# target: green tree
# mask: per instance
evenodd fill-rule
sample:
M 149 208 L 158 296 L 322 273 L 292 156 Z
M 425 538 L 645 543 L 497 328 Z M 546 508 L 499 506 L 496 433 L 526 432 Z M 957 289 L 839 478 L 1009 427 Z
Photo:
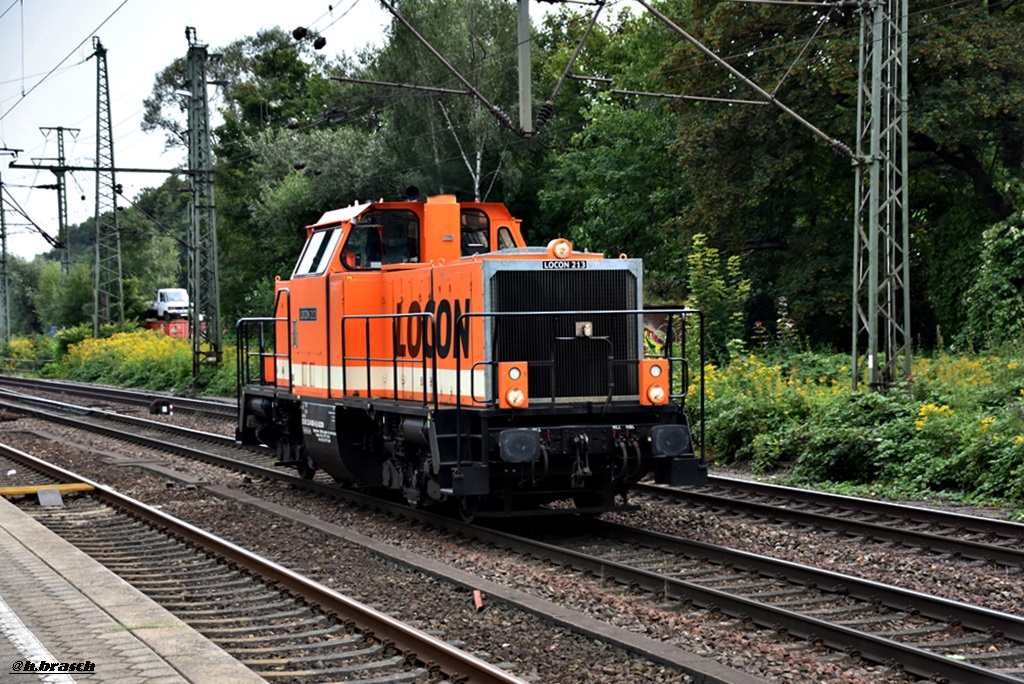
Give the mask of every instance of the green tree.
M 44 256 L 38 256 L 30 262 L 15 256 L 8 256 L 11 334 L 25 335 L 40 331 L 40 323 L 36 308 L 35 300 L 38 290 L 40 274 L 43 266 L 50 261 Z
M 710 246 L 706 235 L 699 234 L 694 236 L 692 250 L 688 257 L 688 280 L 690 295 L 686 302 L 686 306 L 703 311 L 708 358 L 714 364 L 726 364 L 730 359 L 730 347 L 735 346 L 737 340 L 741 346 L 744 335 L 744 308 L 751 289 L 750 281 L 742 277 L 740 257 L 734 255 L 726 258 L 724 264 L 718 249 Z
M 669 151 L 675 135 L 675 126 L 663 106 L 624 107 L 601 95 L 584 114 L 589 124 L 573 138 L 572 147 L 552 160 L 552 167 L 545 184 L 539 191 L 540 207 L 551 222 L 562 225 L 561 231 L 579 247 L 613 256 L 623 252 L 644 258 L 649 289 L 653 281 L 657 294 L 669 299 L 682 300 L 684 245 L 680 245 L 671 226 L 685 204 L 679 193 L 683 172 Z
M 236 41 L 221 49 L 213 50 L 207 64 L 208 80 L 221 84 L 220 99 L 210 106 L 218 108 L 225 121 L 216 129 L 220 146 L 233 144 L 246 136 L 269 127 L 285 127 L 291 118 L 303 124 L 322 115 L 330 105 L 330 81 L 325 80 L 328 62 L 306 42 L 295 41 L 290 34 L 276 26 Z M 175 60 L 156 76 L 151 94 L 144 102 L 143 131 L 163 131 L 168 148 L 187 149 L 188 73 L 187 56 Z
M 506 149 L 516 140 L 512 133 L 500 127 L 494 115 L 480 101 L 468 95 L 438 94 L 409 91 L 399 94 L 386 92 L 386 105 L 380 109 L 380 131 L 404 171 L 402 180 L 430 192 L 456 193 L 468 199 L 493 199 L 501 197 L 501 184 L 507 161 Z M 517 102 L 516 21 L 514 5 L 498 0 L 421 0 L 396 3 L 398 11 L 431 45 L 491 103 L 515 116 L 509 104 Z M 370 60 L 364 72 L 366 76 L 380 81 L 463 90 L 462 84 L 434 58 L 409 30 L 395 20 L 390 27 L 388 43 Z
M 45 332 L 52 327 L 61 328 L 74 326 L 91 320 L 93 307 L 93 279 L 89 264 L 83 261 L 75 262 L 67 275 L 62 275 L 59 262 L 41 260 L 37 285 L 33 298 L 38 324 L 38 330 Z
M 608 93 L 608 78 L 618 90 L 660 91 L 656 78 L 672 41 L 644 16 L 625 11 L 606 17 L 594 27 L 572 72 L 605 80 L 568 80 L 559 95 L 550 124 L 539 132 L 546 150 L 537 194 L 540 202 L 537 219 L 549 237 L 556 234 L 569 236 L 577 246 L 614 255 L 623 252 L 645 259 L 645 287 L 655 298 L 676 302 L 684 298 L 686 242 L 680 238 L 674 222 L 687 205 L 684 176 L 687 172 L 673 152 L 677 131 L 677 118 L 664 99 Z M 588 25 L 590 18 L 565 11 L 547 18 L 540 41 L 546 56 L 538 70 L 541 92 L 554 88 Z
M 1020 314 L 1024 309 L 1024 216 L 1018 214 L 984 231 L 980 265 L 977 278 L 968 290 L 963 302 L 963 325 L 957 331 L 956 340 L 967 348 L 994 348 L 1006 343 L 1021 345 L 1024 341 L 1024 320 Z
M 704 233 L 730 254 L 743 252 L 745 268 L 766 307 L 756 318 L 770 318 L 769 304 L 777 294 L 787 294 L 795 317 L 816 341 L 846 347 L 849 333 L 853 174 L 849 162 L 773 106 L 690 102 L 678 104 L 680 161 L 688 171 L 686 195 L 693 201 L 681 217 L 680 228 L 688 233 Z M 1021 175 L 1022 124 L 1018 112 L 1024 97 L 1024 54 L 1020 52 L 1021 7 L 980 2 L 958 7 L 930 0 L 913 8 L 910 31 L 910 88 L 911 204 L 918 220 L 913 227 L 913 287 L 928 290 L 914 292 L 915 321 L 930 320 L 929 302 L 958 301 L 957 292 L 951 292 L 947 274 L 977 260 L 981 230 L 1006 216 Z M 662 5 L 682 27 L 831 136 L 854 144 L 859 14 L 806 12 L 794 7 L 713 2 L 689 5 Z M 679 94 L 754 99 L 752 92 L 685 42 L 680 40 L 661 76 L 664 86 Z M 953 307 L 946 306 L 937 321 L 946 329 L 955 326 Z M 916 328 L 930 339 L 930 325 Z M 971 190 L 965 207 L 964 187 Z
M 134 318 L 143 316 L 150 301 L 154 300 L 156 289 L 163 287 L 178 287 L 185 285 L 182 264 L 187 252 L 186 246 L 180 238 L 163 232 L 162 223 L 158 224 L 152 216 L 147 216 L 137 209 L 129 208 L 120 216 L 123 286 L 126 318 Z

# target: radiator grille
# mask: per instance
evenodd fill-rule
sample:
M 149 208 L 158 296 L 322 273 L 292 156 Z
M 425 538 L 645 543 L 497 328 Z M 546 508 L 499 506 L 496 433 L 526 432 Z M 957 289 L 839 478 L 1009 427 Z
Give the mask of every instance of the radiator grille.
M 591 270 L 573 271 L 497 271 L 491 282 L 491 310 L 495 312 L 526 312 L 535 311 L 566 312 L 549 316 L 497 317 L 494 323 L 495 361 L 527 361 L 529 365 L 529 393 L 531 400 L 583 397 L 603 398 L 609 394 L 609 382 L 613 383 L 613 396 L 636 395 L 638 382 L 635 362 L 638 357 L 638 316 L 625 314 L 589 314 L 585 312 L 599 310 L 634 310 L 637 306 L 637 280 L 631 270 Z M 593 338 L 576 337 L 577 322 L 593 323 Z

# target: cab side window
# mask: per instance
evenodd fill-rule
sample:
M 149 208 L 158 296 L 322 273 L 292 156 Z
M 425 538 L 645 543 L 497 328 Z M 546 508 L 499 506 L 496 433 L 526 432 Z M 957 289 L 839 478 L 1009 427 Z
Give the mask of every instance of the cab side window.
M 461 212 L 461 256 L 468 256 L 480 253 L 490 252 L 490 228 L 488 215 L 479 209 L 466 209 Z
M 515 248 L 516 246 L 511 230 L 506 226 L 500 226 L 498 233 L 498 249 L 501 250 Z
M 379 269 L 382 262 L 379 226 L 371 225 L 353 225 L 350 230 L 341 255 L 342 265 L 349 270 L 358 270 Z
M 378 269 L 385 265 L 419 262 L 419 220 L 415 213 L 405 210 L 374 210 L 361 215 L 357 221 L 353 221 L 341 253 L 341 263 L 347 270 L 361 270 Z

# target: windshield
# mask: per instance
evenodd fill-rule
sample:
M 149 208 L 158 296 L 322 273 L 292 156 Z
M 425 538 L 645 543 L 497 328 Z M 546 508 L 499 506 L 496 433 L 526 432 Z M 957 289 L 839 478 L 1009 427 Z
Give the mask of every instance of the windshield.
M 166 297 L 167 301 L 172 302 L 178 302 L 187 303 L 188 299 L 187 294 L 185 290 L 181 289 L 182 290 L 170 290 L 166 292 Z

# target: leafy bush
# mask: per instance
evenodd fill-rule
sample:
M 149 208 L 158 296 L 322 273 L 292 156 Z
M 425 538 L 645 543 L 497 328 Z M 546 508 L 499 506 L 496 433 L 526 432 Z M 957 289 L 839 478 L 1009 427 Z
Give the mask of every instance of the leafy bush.
M 52 340 L 46 336 L 38 335 L 24 337 L 15 337 L 9 340 L 0 350 L 0 357 L 7 359 L 45 361 L 53 360 L 54 350 Z
M 976 277 L 963 299 L 964 323 L 957 336 L 957 342 L 966 349 L 995 348 L 1007 342 L 1018 344 L 1024 341 L 1024 322 L 1020 315 L 1024 302 L 1024 276 L 1024 215 L 1018 213 L 988 229 L 983 233 L 981 264 Z
M 735 357 L 736 341 L 743 338 L 743 308 L 751 289 L 751 281 L 742 278 L 740 258 L 734 255 L 722 260 L 719 250 L 710 246 L 706 235 L 698 234 L 693 237 L 692 251 L 687 258 L 689 295 L 686 306 L 703 311 L 707 351 L 710 360 L 715 363 L 724 363 Z
M 8 373 L 15 372 L 36 372 L 53 359 L 53 344 L 50 338 L 40 335 L 32 335 L 32 336 L 12 338 L 0 348 L 0 372 Z
M 68 351 L 62 361 L 63 376 L 73 380 L 172 391 L 181 391 L 192 388 L 192 346 L 189 340 L 167 336 L 157 331 L 142 331 L 116 333 L 107 338 L 87 338 L 68 346 Z M 234 352 L 226 348 L 224 355 L 226 362 L 215 368 L 203 368 L 200 380 L 210 385 L 208 390 L 216 394 L 234 395 Z
M 738 358 L 727 367 L 720 369 L 710 365 L 705 368 L 707 411 L 706 436 L 707 446 L 717 459 L 727 462 L 764 459 L 769 462 L 778 460 L 778 452 L 771 456 L 758 450 L 774 443 L 773 452 L 780 451 L 779 440 L 771 440 L 765 434 L 784 431 L 788 439 L 794 439 L 819 405 L 829 401 L 831 396 L 840 391 L 839 381 L 830 375 L 813 378 L 803 377 L 795 368 L 784 374 L 781 364 L 770 365 L 760 357 L 750 355 Z M 782 450 L 792 455 L 792 450 Z
M 73 326 L 59 329 L 53 339 L 53 358 L 60 363 L 68 355 L 70 346 L 81 342 L 92 337 L 92 326 L 88 322 Z M 99 332 L 99 338 L 107 338 L 119 332 L 133 332 L 141 329 L 137 321 L 127 321 L 123 327 L 113 324 L 101 324 Z
M 849 357 L 806 352 L 789 355 L 774 364 L 759 356 L 740 357 L 724 368 L 706 366 L 706 457 L 720 463 L 747 462 L 757 474 L 785 473 L 783 479 L 793 484 L 879 491 L 950 496 L 968 499 L 994 498 L 1012 502 L 1024 502 L 1024 377 L 1020 356 L 942 356 L 914 359 L 913 381 L 884 393 L 850 390 Z

